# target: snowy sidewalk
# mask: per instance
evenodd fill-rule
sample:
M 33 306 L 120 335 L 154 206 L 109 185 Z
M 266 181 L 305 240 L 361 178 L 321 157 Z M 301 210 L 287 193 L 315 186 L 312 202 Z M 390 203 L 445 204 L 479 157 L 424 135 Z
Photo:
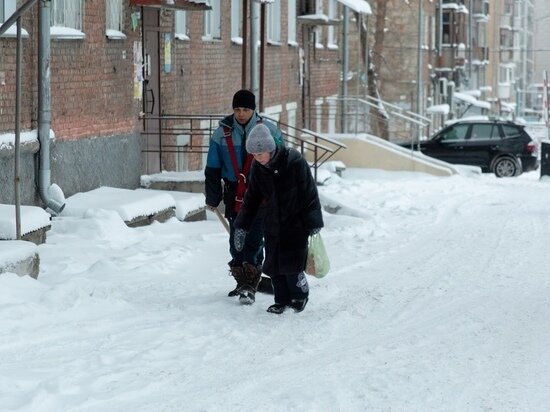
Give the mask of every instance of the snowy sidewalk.
M 0 411 L 67 412 L 141 412 L 174 411 L 275 412 L 452 411 L 547 412 L 550 408 L 550 328 L 550 283 L 547 252 L 550 222 L 550 182 L 529 173 L 513 179 L 498 179 L 492 175 L 439 178 L 422 174 L 346 169 L 341 178 L 334 176 L 319 189 L 324 205 L 333 205 L 334 214 L 325 213 L 322 233 L 333 269 L 323 280 L 309 277 L 310 299 L 305 311 L 276 316 L 265 311 L 273 302 L 273 295 L 257 294 L 255 305 L 244 306 L 226 294 L 235 285 L 228 273 L 228 235 L 211 212 L 205 221 L 185 222 L 175 219 L 130 229 L 115 210 L 90 209 L 84 217 L 54 217 L 46 244 L 38 246 L 42 267 L 37 280 L 8 273 L 0 276 Z

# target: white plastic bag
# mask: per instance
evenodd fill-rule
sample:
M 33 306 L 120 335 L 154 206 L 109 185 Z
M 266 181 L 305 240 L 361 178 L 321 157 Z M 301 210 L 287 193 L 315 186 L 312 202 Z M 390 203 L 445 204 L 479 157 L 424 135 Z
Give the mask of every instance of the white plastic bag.
M 308 252 L 305 270 L 306 274 L 314 276 L 318 278 L 322 278 L 327 275 L 330 270 L 330 263 L 322 238 L 320 232 L 309 237 L 308 244 Z

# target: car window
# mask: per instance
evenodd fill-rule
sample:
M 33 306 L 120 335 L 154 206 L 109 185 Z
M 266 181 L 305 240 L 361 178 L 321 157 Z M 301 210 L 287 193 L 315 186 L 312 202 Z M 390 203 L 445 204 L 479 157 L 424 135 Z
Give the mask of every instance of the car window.
M 519 128 L 520 127 L 508 125 L 502 125 L 504 136 L 509 138 L 512 137 L 517 137 L 521 136 L 521 132 Z
M 500 137 L 498 130 L 498 126 L 495 124 L 476 124 L 472 126 L 472 130 L 470 136 L 470 140 L 482 140 L 495 139 L 499 139 Z
M 441 140 L 446 142 L 453 141 L 464 140 L 468 130 L 469 126 L 470 125 L 459 124 L 461 125 L 455 125 L 451 127 L 442 134 Z

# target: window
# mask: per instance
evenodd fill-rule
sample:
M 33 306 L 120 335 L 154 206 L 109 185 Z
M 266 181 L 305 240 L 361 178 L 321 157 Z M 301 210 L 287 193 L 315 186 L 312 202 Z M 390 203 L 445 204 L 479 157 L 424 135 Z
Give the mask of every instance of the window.
M 315 46 L 317 49 L 321 49 L 325 47 L 323 46 L 322 41 L 322 28 L 321 26 L 317 26 L 314 30 L 315 34 Z M 316 14 L 318 15 L 322 15 L 323 13 L 323 6 L 322 1 L 318 1 L 316 4 Z
M 16 0 L 0 0 L 0 22 L 5 22 L 16 10 Z
M 464 140 L 469 127 L 469 125 L 456 125 L 447 130 L 442 137 L 441 141 L 447 142 L 451 141 Z
M 472 124 L 472 129 L 470 137 L 471 140 L 480 140 L 495 139 L 499 139 L 500 137 L 497 126 L 493 124 Z
M 123 13 L 122 0 L 110 0 L 106 2 L 106 37 L 113 39 L 125 39 L 126 37 L 123 31 Z
M 505 137 L 509 138 L 512 137 L 517 137 L 521 136 L 521 132 L 520 131 L 517 127 L 506 125 L 502 125 L 502 129 Z
M 453 32 L 453 23 L 451 13 L 448 11 L 444 11 L 442 15 L 442 31 L 443 43 L 446 44 L 452 44 L 456 41 L 455 40 Z
M 181 10 L 177 10 L 175 13 L 175 38 L 181 40 L 189 40 L 189 38 L 187 34 L 186 19 L 186 11 Z
M 0 0 L 0 23 L 2 23 L 9 19 L 14 13 L 16 10 L 16 0 Z M 15 23 L 9 27 L 7 31 L 1 37 L 16 37 L 17 33 L 17 24 Z M 21 31 L 22 38 L 28 38 L 28 32 L 22 28 Z
M 51 36 L 55 38 L 77 39 L 86 37 L 82 31 L 83 11 L 83 0 L 52 0 L 52 6 L 50 23 L 51 29 Z
M 306 15 L 315 14 L 316 12 L 316 1 L 314 0 L 301 0 L 299 1 L 300 7 L 300 15 Z
M 235 43 L 243 45 L 242 44 L 243 41 L 240 28 L 241 28 L 241 6 L 242 0 L 231 0 L 231 40 Z
M 204 12 L 204 25 L 203 40 L 221 39 L 221 25 L 220 0 L 211 1 L 208 2 L 212 9 Z
M 328 27 L 327 40 L 327 47 L 331 49 L 338 49 L 337 40 L 337 27 L 332 25 Z M 328 16 L 330 20 L 337 20 L 337 0 L 329 0 L 328 9 Z
M 288 15 L 287 39 L 288 45 L 297 46 L 298 44 L 296 40 L 296 0 L 288 0 L 288 6 L 287 17 Z
M 513 83 L 514 75 L 514 71 L 512 66 L 508 65 L 500 65 L 499 72 L 499 83 L 504 84 L 509 84 Z
M 281 38 L 281 24 L 280 26 L 281 18 L 281 5 L 280 1 L 276 1 L 267 5 L 267 38 L 270 43 L 280 44 Z

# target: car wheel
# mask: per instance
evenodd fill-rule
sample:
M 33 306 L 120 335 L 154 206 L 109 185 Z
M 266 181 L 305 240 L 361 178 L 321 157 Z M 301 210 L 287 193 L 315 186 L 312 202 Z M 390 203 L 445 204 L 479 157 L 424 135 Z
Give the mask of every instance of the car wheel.
M 503 177 L 513 177 L 517 175 L 518 170 L 518 166 L 516 161 L 512 158 L 504 157 L 497 160 L 494 164 L 493 170 L 496 176 L 500 178 Z

